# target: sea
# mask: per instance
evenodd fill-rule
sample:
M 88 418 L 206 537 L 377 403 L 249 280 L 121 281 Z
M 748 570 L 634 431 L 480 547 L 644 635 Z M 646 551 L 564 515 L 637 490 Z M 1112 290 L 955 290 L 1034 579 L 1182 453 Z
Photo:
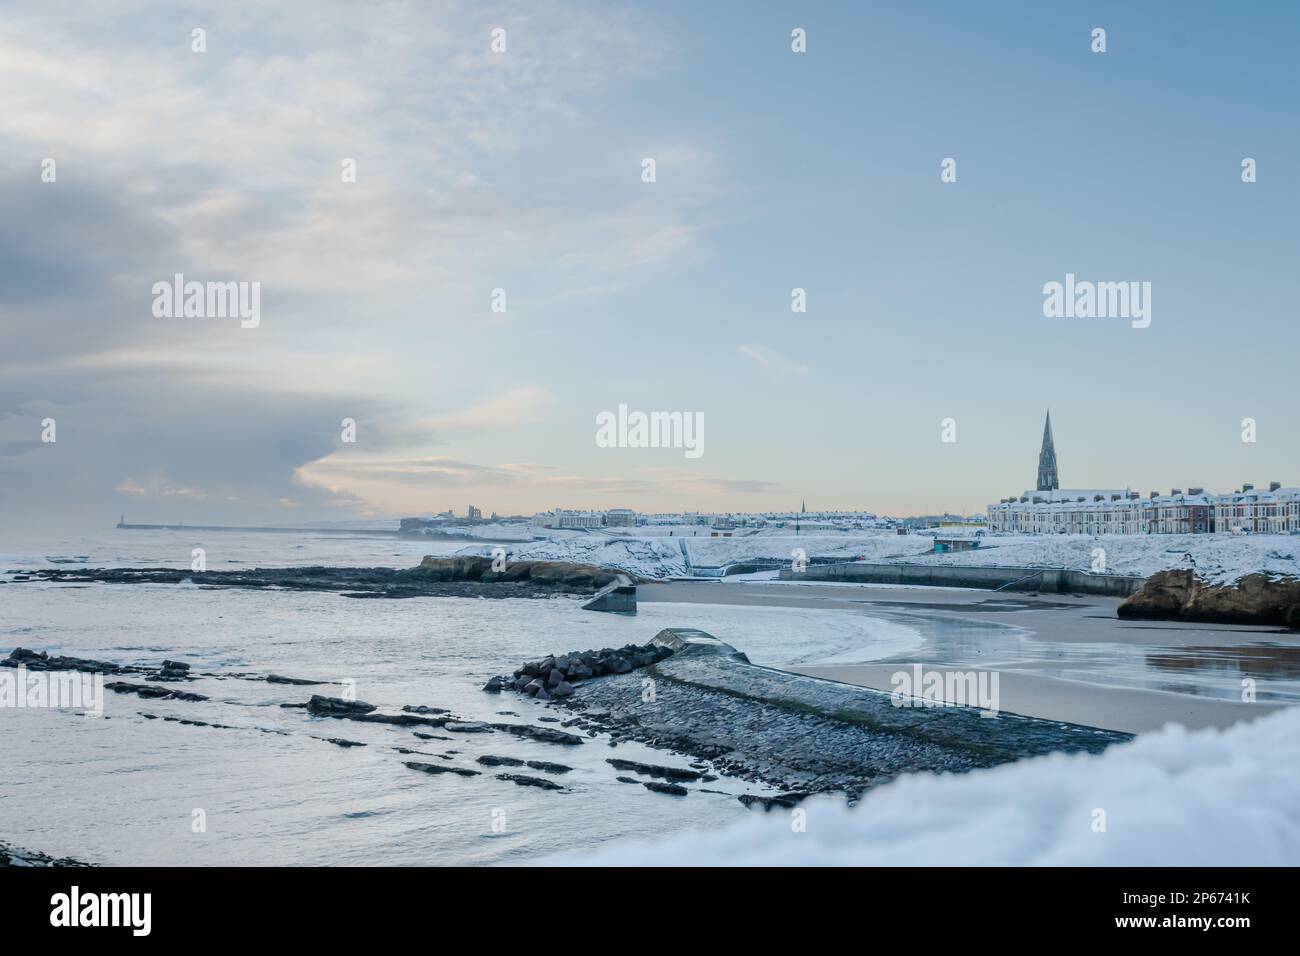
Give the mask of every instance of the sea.
M 102 717 L 69 708 L 0 708 L 0 839 L 20 847 L 105 865 L 359 865 L 522 864 L 684 829 L 715 829 L 752 813 L 736 797 L 766 789 L 724 777 L 677 798 L 620 781 L 608 757 L 686 766 L 688 758 L 598 736 L 577 747 L 547 744 L 500 733 L 459 733 L 319 718 L 280 705 L 352 687 L 356 697 L 391 712 L 407 704 L 447 708 L 472 720 L 556 726 L 568 713 L 511 693 L 489 694 L 481 689 L 487 678 L 549 653 L 646 642 L 667 626 L 701 627 L 768 664 L 881 659 L 921 646 L 921 634 L 895 621 L 838 611 L 643 603 L 635 617 L 585 611 L 574 597 L 359 599 L 328 593 L 150 584 L 57 584 L 12 579 L 41 567 L 188 567 L 200 547 L 209 570 L 301 565 L 410 567 L 426 554 L 462 551 L 466 544 L 351 535 L 109 530 L 33 541 L 0 539 L 0 633 L 0 657 L 16 647 L 127 664 L 191 663 L 194 672 L 275 674 L 335 682 L 335 688 L 269 684 L 261 680 L 201 678 L 182 686 L 209 701 L 151 700 L 105 691 Z M 480 765 L 482 754 L 559 763 L 573 768 L 565 774 Z M 564 791 L 537 790 L 497 778 L 499 772 L 520 772 L 557 781 Z M 434 762 L 481 771 L 474 776 L 430 775 L 406 768 L 405 761 Z M 220 728 L 166 721 L 163 716 L 227 725 Z M 328 743 L 329 736 L 366 744 L 347 748 Z M 413 729 L 451 739 L 419 739 Z

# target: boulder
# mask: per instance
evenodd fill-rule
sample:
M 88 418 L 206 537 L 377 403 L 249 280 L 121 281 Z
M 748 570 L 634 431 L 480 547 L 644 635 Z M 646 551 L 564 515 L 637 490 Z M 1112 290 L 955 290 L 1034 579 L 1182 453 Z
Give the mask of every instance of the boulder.
M 339 698 L 327 697 L 320 695 L 313 695 L 308 702 L 307 708 L 310 713 L 317 716 L 346 716 L 360 714 L 367 714 L 375 710 L 377 706 L 361 701 L 350 701 Z

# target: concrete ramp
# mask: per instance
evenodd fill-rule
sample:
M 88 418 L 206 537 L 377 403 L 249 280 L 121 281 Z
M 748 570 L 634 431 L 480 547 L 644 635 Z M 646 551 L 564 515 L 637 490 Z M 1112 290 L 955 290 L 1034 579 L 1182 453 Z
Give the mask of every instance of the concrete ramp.
M 620 574 L 614 580 L 599 590 L 591 600 L 583 605 L 583 609 L 606 612 L 635 614 L 637 609 L 636 596 L 636 586 L 628 575 Z

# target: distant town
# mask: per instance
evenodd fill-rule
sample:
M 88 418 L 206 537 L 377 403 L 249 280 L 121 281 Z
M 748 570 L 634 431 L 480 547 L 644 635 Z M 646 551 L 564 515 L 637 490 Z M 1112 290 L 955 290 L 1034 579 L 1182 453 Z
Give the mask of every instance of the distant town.
M 1300 534 L 1300 487 L 1285 487 L 1273 480 L 1265 490 L 1247 482 L 1232 492 L 1212 493 L 1202 487 L 1172 488 L 1168 494 L 1151 490 L 1146 497 L 1131 488 L 1061 489 L 1050 413 L 1046 415 L 1035 488 L 988 505 L 986 514 L 941 514 L 895 518 L 862 511 L 808 510 L 743 513 L 709 513 L 699 512 L 643 514 L 627 508 L 595 510 L 557 508 L 531 515 L 484 516 L 481 509 L 471 504 L 462 517 L 450 510 L 433 516 L 401 518 L 402 533 L 425 534 L 485 523 L 517 524 L 539 529 L 598 531 L 652 526 L 706 528 L 714 536 L 727 536 L 744 529 L 785 529 L 798 533 L 870 531 L 936 531 L 948 533 L 1043 535 L 1051 534 L 1114 535 L 1189 534 Z

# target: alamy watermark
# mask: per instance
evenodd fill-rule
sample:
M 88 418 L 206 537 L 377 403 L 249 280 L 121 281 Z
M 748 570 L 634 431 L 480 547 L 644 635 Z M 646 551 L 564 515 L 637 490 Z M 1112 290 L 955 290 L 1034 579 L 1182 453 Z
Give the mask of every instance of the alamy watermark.
M 979 708 L 983 717 L 996 717 L 1000 711 L 999 673 L 995 671 L 924 670 L 921 664 L 913 664 L 909 670 L 894 672 L 891 676 L 891 703 L 896 707 L 970 706 Z
M 0 670 L 0 709 L 12 708 L 23 709 L 49 709 L 53 708 L 82 710 L 96 717 L 102 716 L 104 681 L 102 674 L 73 671 L 28 671 L 24 665 Z
M 186 281 L 183 274 L 176 273 L 171 282 L 159 281 L 154 283 L 151 290 L 154 297 L 152 308 L 153 316 L 160 318 L 239 318 L 241 327 L 246 329 L 257 328 L 260 324 L 260 281 L 240 281 L 214 282 Z
M 596 415 L 597 430 L 595 440 L 598 448 L 683 448 L 686 459 L 698 459 L 703 455 L 703 412 L 629 412 L 627 404 L 619 404 L 617 412 L 603 411 Z
M 1049 281 L 1041 288 L 1044 296 L 1043 315 L 1049 318 L 1112 318 L 1131 319 L 1132 328 L 1143 329 L 1151 325 L 1151 281 L 1096 282 L 1076 279 L 1074 273 L 1066 273 L 1065 282 Z

